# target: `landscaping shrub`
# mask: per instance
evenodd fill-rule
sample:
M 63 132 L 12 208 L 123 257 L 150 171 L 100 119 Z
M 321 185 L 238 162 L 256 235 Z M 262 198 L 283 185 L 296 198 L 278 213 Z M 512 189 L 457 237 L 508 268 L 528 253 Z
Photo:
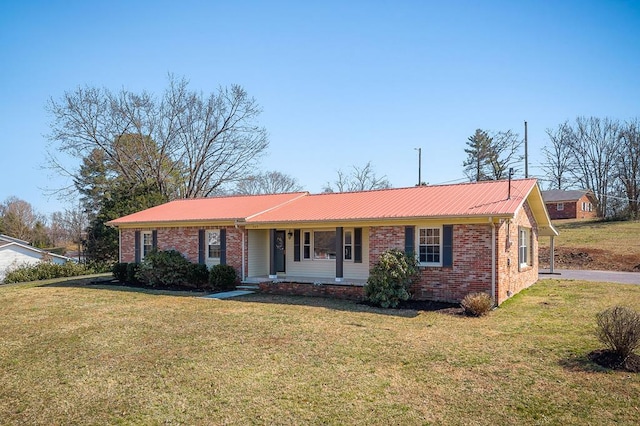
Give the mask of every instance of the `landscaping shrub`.
M 624 361 L 628 357 L 640 346 L 640 313 L 630 308 L 621 306 L 615 306 L 597 314 L 597 335 L 600 341 L 605 344 Z
M 211 286 L 214 290 L 227 290 L 234 289 L 236 283 L 237 277 L 237 273 L 233 267 L 229 265 L 225 265 L 219 264 L 220 265 L 215 265 L 210 269 L 209 282 Z
M 114 278 L 120 282 L 120 283 L 124 283 L 127 281 L 127 277 L 128 263 L 124 262 L 120 263 L 117 263 L 113 266 L 112 271 Z
M 190 263 L 181 253 L 176 250 L 167 250 L 165 251 L 153 251 L 146 255 L 140 266 L 136 276 L 141 282 L 152 287 L 165 287 L 182 286 L 186 283 L 187 277 L 187 273 Z
M 415 257 L 406 255 L 403 251 L 396 249 L 393 249 L 383 252 L 378 261 L 371 270 L 370 274 L 364 289 L 366 298 L 371 302 L 385 308 L 392 307 L 396 307 L 400 301 L 408 300 L 410 296 L 408 289 L 419 273 L 418 264 Z
M 478 317 L 487 314 L 491 310 L 493 306 L 493 302 L 491 298 L 487 293 L 481 292 L 474 292 L 466 295 L 461 302 L 461 306 L 465 315 Z
M 34 265 L 28 264 L 24 264 L 10 269 L 4 278 L 3 283 L 11 283 L 51 279 L 65 277 L 71 277 L 83 275 L 92 274 L 92 270 L 87 268 L 83 265 L 69 261 L 63 264 L 57 264 L 43 261 Z
M 209 288 L 209 271 L 206 265 L 202 264 L 189 264 L 187 271 L 186 283 L 191 287 L 198 289 L 204 289 Z
M 127 264 L 126 277 L 126 283 L 134 285 L 137 285 L 141 283 L 137 277 L 137 275 L 140 265 L 139 263 L 133 263 L 133 262 Z

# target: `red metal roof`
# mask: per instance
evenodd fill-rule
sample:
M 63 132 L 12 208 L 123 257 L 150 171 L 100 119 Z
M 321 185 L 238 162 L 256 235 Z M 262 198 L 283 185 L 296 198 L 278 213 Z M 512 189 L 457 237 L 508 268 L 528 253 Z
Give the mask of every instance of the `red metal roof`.
M 111 221 L 110 225 L 150 223 L 243 220 L 252 224 L 270 223 L 337 221 L 412 218 L 471 217 L 513 215 L 536 186 L 536 179 L 511 180 L 510 198 L 508 181 L 491 181 L 450 185 L 438 185 L 346 193 L 335 193 L 311 195 L 303 192 L 299 193 L 248 196 L 216 197 L 212 198 L 177 200 Z
M 536 179 L 511 180 L 511 190 L 509 199 L 509 181 L 491 181 L 450 185 L 427 186 L 347 193 L 336 193 L 309 195 L 301 198 L 292 203 L 280 206 L 262 214 L 249 218 L 246 222 L 255 223 L 304 222 L 329 221 L 364 220 L 403 218 L 465 217 L 499 215 L 513 215 L 536 184 Z
M 175 222 L 216 221 L 242 220 L 293 200 L 306 195 L 306 192 L 295 193 L 245 196 L 234 196 L 193 199 L 182 199 L 173 201 L 129 215 L 108 222 L 109 225 L 116 225 L 142 223 Z

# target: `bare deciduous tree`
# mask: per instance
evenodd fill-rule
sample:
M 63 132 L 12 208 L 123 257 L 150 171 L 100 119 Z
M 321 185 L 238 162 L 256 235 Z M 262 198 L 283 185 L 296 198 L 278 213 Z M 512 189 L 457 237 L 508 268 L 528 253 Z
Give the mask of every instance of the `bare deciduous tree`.
M 626 123 L 622 126 L 619 134 L 620 148 L 618 160 L 618 178 L 624 194 L 626 196 L 628 204 L 628 216 L 636 220 L 639 216 L 640 192 L 640 120 L 637 118 Z
M 337 178 L 333 183 L 327 182 L 323 189 L 323 192 L 342 192 L 365 191 L 369 190 L 390 188 L 391 184 L 385 176 L 378 177 L 372 166 L 370 160 L 366 165 L 361 167 L 354 165 L 348 174 L 342 170 L 337 171 Z
M 570 144 L 574 154 L 575 164 L 572 173 L 574 178 L 583 188 L 592 190 L 598 200 L 598 210 L 601 215 L 608 215 L 608 195 L 611 191 L 614 182 L 616 169 L 616 162 L 619 157 L 619 152 L 618 136 L 619 126 L 617 122 L 607 118 L 603 119 L 595 117 L 577 117 Z
M 515 174 L 519 171 L 517 164 L 522 161 L 524 157 L 520 150 L 524 141 L 520 139 L 518 134 L 510 130 L 495 132 L 492 136 L 491 154 L 489 158 L 490 162 L 493 180 L 499 180 L 507 178 L 507 174 L 511 168 Z
M 296 192 L 302 190 L 296 179 L 292 177 L 277 171 L 268 171 L 266 172 L 249 176 L 238 182 L 233 192 L 237 194 L 248 195 L 285 193 L 290 192 Z
M 105 159 L 121 179 L 132 185 L 141 182 L 147 186 L 151 182 L 169 199 L 178 198 L 207 197 L 223 185 L 237 180 L 252 170 L 257 160 L 268 147 L 267 132 L 257 121 L 261 111 L 259 105 L 240 86 L 222 87 L 207 96 L 189 90 L 187 80 L 177 80 L 170 75 L 168 87 L 159 99 L 146 92 L 134 93 L 123 89 L 117 93 L 94 87 L 79 88 L 72 92 L 66 92 L 60 100 L 50 99 L 47 109 L 53 117 L 50 136 L 49 167 L 79 181 L 79 168 L 70 168 L 61 153 L 79 161 L 88 157 L 96 150 L 102 151 Z
M 2 218 L 3 232 L 11 237 L 31 242 L 34 237 L 41 237 L 39 232 L 44 226 L 46 222 L 45 217 L 34 210 L 31 204 L 24 200 L 11 196 L 4 201 L 0 206 L 0 215 Z
M 572 174 L 574 167 L 574 155 L 571 147 L 572 130 L 568 122 L 559 125 L 557 129 L 547 129 L 546 132 L 552 145 L 543 147 L 542 151 L 545 161 L 542 167 L 549 180 L 549 189 L 565 190 L 571 187 L 573 183 Z

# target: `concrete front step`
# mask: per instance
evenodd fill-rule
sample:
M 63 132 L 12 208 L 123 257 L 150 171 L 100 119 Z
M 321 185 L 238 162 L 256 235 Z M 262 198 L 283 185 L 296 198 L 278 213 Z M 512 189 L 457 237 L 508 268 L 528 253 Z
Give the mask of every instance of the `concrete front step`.
M 244 285 L 240 285 L 236 286 L 236 289 L 239 290 L 244 290 L 255 291 L 259 290 L 259 286 L 255 284 L 242 284 Z

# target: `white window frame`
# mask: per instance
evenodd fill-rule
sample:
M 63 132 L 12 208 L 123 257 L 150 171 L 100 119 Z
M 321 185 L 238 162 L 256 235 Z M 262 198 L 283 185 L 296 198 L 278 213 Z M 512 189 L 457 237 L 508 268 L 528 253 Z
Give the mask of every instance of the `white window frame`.
M 343 229 L 343 261 L 348 262 L 353 262 L 354 254 L 353 250 L 354 242 L 354 233 L 352 229 Z
M 310 230 L 306 231 L 302 231 L 302 260 L 312 260 L 312 238 L 313 232 Z
M 333 258 L 317 258 L 315 252 L 315 234 L 318 232 L 332 232 L 337 234 L 336 229 L 315 229 L 301 230 L 301 242 L 300 246 L 301 252 L 301 260 L 306 261 L 318 261 L 322 262 L 329 261 L 335 261 L 337 256 Z M 354 262 L 354 255 L 355 237 L 353 228 L 343 229 L 343 261 L 348 262 Z M 349 259 L 346 255 L 348 251 L 351 254 Z
M 153 231 L 141 231 L 140 234 L 140 260 L 142 261 L 148 253 L 150 253 L 153 249 Z M 144 250 L 147 248 L 148 246 L 148 250 Z M 148 237 L 148 242 L 147 240 Z
M 417 244 L 416 244 L 418 259 L 421 266 L 442 266 L 443 256 L 443 237 L 442 226 L 438 226 L 432 227 L 420 227 L 416 229 L 416 238 Z M 428 247 L 438 247 L 438 262 L 430 262 L 426 260 L 429 258 Z M 437 237 L 438 241 L 436 245 L 433 241 L 429 242 L 429 237 Z M 423 262 L 422 250 L 423 246 L 425 250 L 425 259 Z M 428 235 L 430 231 L 437 231 L 437 235 Z M 425 231 L 424 239 L 421 231 Z
M 206 258 L 209 260 L 215 260 L 219 261 L 221 256 L 221 250 L 220 229 L 212 229 L 206 231 Z M 218 256 L 212 256 L 212 249 L 214 253 Z M 218 248 L 216 250 L 216 244 Z M 217 253 L 214 252 L 217 250 Z
M 531 229 L 526 227 L 518 227 L 518 263 L 520 268 L 526 268 L 532 265 L 531 253 Z
M 562 202 L 556 204 L 556 210 L 559 211 L 563 211 L 564 209 L 564 203 Z

